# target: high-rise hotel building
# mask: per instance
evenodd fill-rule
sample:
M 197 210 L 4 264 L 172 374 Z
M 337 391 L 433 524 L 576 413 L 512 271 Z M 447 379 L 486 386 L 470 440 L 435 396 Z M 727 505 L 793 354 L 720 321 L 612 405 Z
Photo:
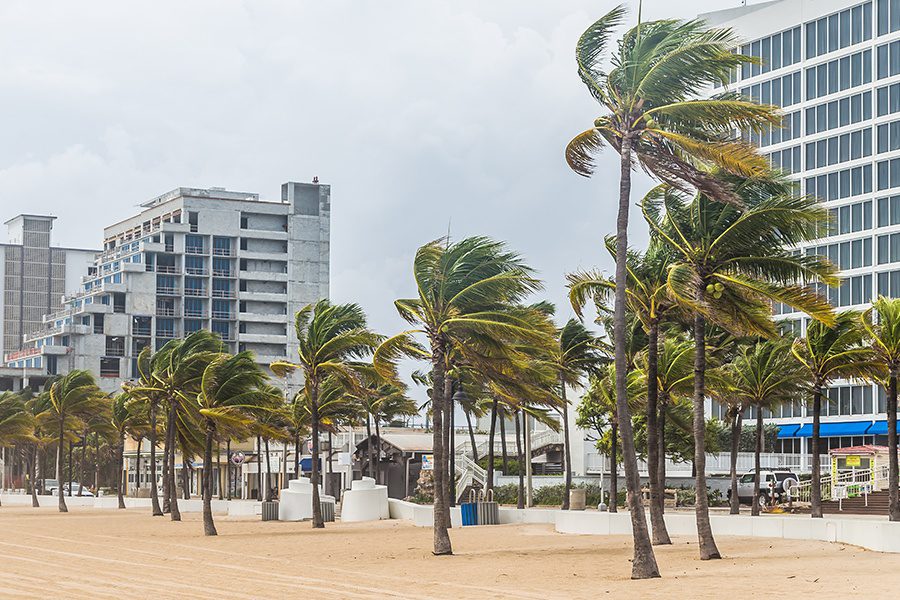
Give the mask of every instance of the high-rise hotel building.
M 280 201 L 263 201 L 257 194 L 216 189 L 178 188 L 142 204 L 140 213 L 104 229 L 103 249 L 59 310 L 45 314 L 42 324 L 25 333 L 26 347 L 6 361 L 6 367 L 17 369 L 39 360 L 45 374 L 61 374 L 75 368 L 94 371 L 105 390 L 118 391 L 123 381 L 137 377 L 136 359 L 143 347 L 160 348 L 167 342 L 204 328 L 220 335 L 230 351 L 252 350 L 261 364 L 297 355 L 292 316 L 304 305 L 329 296 L 330 185 L 291 183 L 282 185 Z
M 746 65 L 733 75 L 729 88 L 761 102 L 781 105 L 785 116 L 784 127 L 755 136 L 754 141 L 775 165 L 793 174 L 803 192 L 817 197 L 832 212 L 833 224 L 821 230 L 819 239 L 799 251 L 826 256 L 841 269 L 842 285 L 827 291 L 829 301 L 838 309 L 865 309 L 877 295 L 900 297 L 900 0 L 774 0 L 700 15 L 712 25 L 732 28 L 746 42 L 738 51 L 761 59 L 758 65 Z M 887 430 L 883 394 L 878 386 L 844 381 L 829 389 L 822 416 L 822 434 L 830 448 L 870 443 L 885 443 Z M 779 451 L 806 454 L 812 418 L 806 405 L 783 406 L 765 415 L 779 426 Z M 774 310 L 785 328 L 801 335 L 806 329 L 806 317 L 783 305 Z M 721 408 L 713 404 L 711 414 L 721 416 Z

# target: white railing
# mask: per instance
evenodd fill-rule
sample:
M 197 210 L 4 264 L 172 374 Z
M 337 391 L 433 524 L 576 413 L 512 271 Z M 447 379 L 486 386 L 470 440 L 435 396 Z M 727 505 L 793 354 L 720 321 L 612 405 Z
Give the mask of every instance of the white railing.
M 469 486 L 479 484 L 481 489 L 485 489 L 487 472 L 467 456 L 461 455 L 455 458 L 455 467 L 458 478 L 458 482 L 456 488 L 458 493 L 462 493 Z
M 821 498 L 837 501 L 848 497 L 880 490 L 886 487 L 889 470 L 888 464 L 875 469 L 857 469 L 841 472 L 834 478 L 829 474 L 820 478 Z M 791 490 L 792 500 L 807 502 L 811 501 L 811 481 L 803 481 Z
M 563 443 L 563 436 L 562 432 L 557 432 L 548 429 L 543 431 L 533 432 L 531 440 L 531 447 L 533 451 L 551 444 L 559 444 Z M 457 443 L 455 448 L 456 454 L 471 457 L 472 453 L 472 445 L 470 440 L 466 440 L 460 443 Z M 476 441 L 475 446 L 477 455 L 482 458 L 488 454 L 489 440 Z M 495 456 L 501 456 L 503 452 L 504 441 L 501 437 L 498 431 L 494 441 L 493 448 Z M 518 451 L 516 446 L 516 442 L 514 437 L 510 440 L 508 435 L 505 441 L 507 454 L 515 456 Z
M 808 471 L 811 461 L 811 457 L 800 454 L 762 453 L 760 457 L 760 466 L 764 469 L 788 469 L 798 473 Z M 706 473 L 711 474 L 730 474 L 731 462 L 730 452 L 706 454 Z M 585 470 L 587 474 L 610 473 L 610 462 L 608 457 L 596 452 L 585 455 Z M 737 456 L 736 468 L 739 475 L 755 469 L 755 458 L 753 452 L 739 452 Z M 693 470 L 690 462 L 675 462 L 667 457 L 666 462 L 666 470 L 670 473 L 685 472 L 689 473 Z M 820 455 L 820 462 L 823 470 L 827 470 L 829 462 L 829 455 Z M 638 464 L 639 472 L 646 475 L 647 471 L 647 462 L 639 459 Z

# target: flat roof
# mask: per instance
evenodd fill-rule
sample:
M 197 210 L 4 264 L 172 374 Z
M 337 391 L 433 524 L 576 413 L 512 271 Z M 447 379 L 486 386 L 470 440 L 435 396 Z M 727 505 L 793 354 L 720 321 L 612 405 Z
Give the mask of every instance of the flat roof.
M 22 218 L 42 219 L 47 220 L 54 220 L 58 218 L 56 216 L 48 215 L 31 214 L 25 213 L 21 213 L 4 222 L 5 225 Z

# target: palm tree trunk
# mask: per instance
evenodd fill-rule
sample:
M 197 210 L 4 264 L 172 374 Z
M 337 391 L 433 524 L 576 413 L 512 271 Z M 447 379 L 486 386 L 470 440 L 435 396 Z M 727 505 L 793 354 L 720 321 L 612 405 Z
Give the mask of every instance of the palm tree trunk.
M 730 470 L 730 514 L 736 515 L 740 513 L 740 501 L 737 486 L 737 462 L 740 438 L 742 428 L 743 412 L 739 407 L 732 419 L 731 428 Z
M 618 427 L 615 421 L 611 424 L 611 453 L 610 460 L 611 464 L 610 473 L 610 501 L 608 507 L 608 511 L 612 513 L 617 513 L 618 483 L 619 476 L 618 465 Z
M 151 401 L 149 413 L 150 425 L 149 433 L 150 451 L 150 472 L 151 478 L 150 487 L 150 493 L 153 516 L 162 516 L 163 512 L 161 509 L 158 495 L 157 482 L 156 442 L 157 424 L 157 415 L 158 405 L 156 401 Z
M 650 511 L 652 542 L 655 545 L 668 545 L 672 543 L 668 533 L 664 517 L 660 507 L 659 497 L 665 493 L 661 490 L 665 482 L 660 482 L 658 474 L 658 464 L 660 459 L 658 443 L 658 346 L 659 338 L 659 324 L 655 320 L 650 323 L 648 335 L 648 358 L 647 381 L 648 394 L 647 417 L 648 473 L 650 492 Z
M 632 579 L 656 578 L 660 576 L 650 538 L 640 492 L 640 482 L 626 386 L 626 378 L 628 369 L 625 340 L 626 336 L 626 261 L 628 249 L 628 223 L 630 204 L 632 157 L 632 139 L 629 133 L 621 139 L 620 192 L 617 221 L 614 321 L 614 339 L 619 341 L 615 346 L 616 404 L 622 440 L 628 498 L 634 541 Z
M 74 477 L 73 447 L 73 443 L 70 440 L 68 450 L 68 478 L 66 482 L 68 485 L 68 496 L 71 497 L 73 493 L 71 483 Z
M 37 495 L 36 484 L 36 465 L 38 461 L 38 455 L 37 447 L 35 444 L 32 448 L 32 458 L 30 466 L 31 487 L 32 505 L 35 509 L 40 506 Z
M 230 435 L 226 441 L 226 462 L 225 477 L 226 497 L 228 501 L 232 501 L 232 466 L 231 443 Z
M 211 508 L 212 490 L 212 470 L 210 467 L 212 460 L 212 444 L 215 431 L 214 426 L 210 421 L 207 421 L 204 455 L 203 480 L 202 490 L 203 504 L 203 515 L 204 535 L 211 536 L 217 535 L 217 531 L 214 522 Z
M 479 458 L 478 455 L 472 422 L 470 412 L 465 411 L 465 413 L 472 452 L 472 460 L 477 463 Z
M 64 456 L 65 442 L 64 437 L 65 433 L 64 426 L 64 420 L 60 420 L 58 426 L 58 449 L 57 462 L 58 506 L 59 512 L 66 513 L 68 511 L 64 495 L 63 484 L 65 472 L 64 471 Z
M 494 484 L 494 460 L 495 456 L 494 449 L 494 443 L 496 427 L 498 400 L 494 398 L 491 405 L 491 412 L 488 444 L 486 478 L 485 491 L 493 490 Z
M 668 399 L 665 393 L 660 396 L 658 408 L 659 417 L 658 424 L 658 454 L 657 477 L 660 488 L 660 493 L 657 499 L 660 514 L 664 514 L 665 510 L 666 469 L 666 439 L 665 434 L 666 418 L 666 414 Z
M 755 473 L 754 486 L 753 503 L 751 507 L 751 516 L 759 516 L 760 512 L 760 508 L 759 504 L 761 488 L 760 473 L 760 462 L 762 450 L 763 436 L 763 425 L 762 406 L 757 406 L 756 425 L 756 440 L 754 456 L 754 465 Z
M 506 475 L 508 471 L 508 455 L 506 441 L 506 431 L 505 427 L 506 415 L 506 411 L 504 408 L 503 414 L 499 415 L 499 423 L 501 443 L 502 469 L 502 474 Z
M 822 518 L 820 469 L 819 450 L 820 437 L 819 439 L 820 427 L 821 399 L 822 398 L 821 385 L 816 383 L 814 388 L 813 401 L 813 428 L 811 440 L 812 450 L 811 470 L 812 468 L 810 493 L 811 507 L 811 514 L 812 518 Z
M 94 456 L 94 491 L 99 493 L 100 481 L 100 443 L 99 434 L 95 435 L 94 448 L 95 451 Z
M 311 476 L 311 481 L 313 488 L 312 507 L 313 511 L 312 528 L 324 528 L 324 522 L 321 508 L 319 490 L 320 477 L 319 458 L 319 417 L 318 394 L 318 381 L 313 379 L 310 384 L 310 395 L 312 430 L 312 442 L 311 459 L 312 463 Z
M 376 435 L 376 442 L 377 454 L 375 464 L 376 462 L 376 481 L 379 479 L 381 474 L 380 469 L 380 461 L 382 445 L 382 440 L 380 430 L 380 417 L 376 415 L 375 423 Z M 383 484 L 384 482 L 380 481 L 377 483 Z
M 167 428 L 169 440 L 169 465 L 168 474 L 170 494 L 170 516 L 172 521 L 181 521 L 181 516 L 178 504 L 176 480 L 175 467 L 176 441 L 176 408 L 175 403 L 173 400 L 170 404 Z M 185 463 L 185 454 L 183 451 L 182 461 Z M 185 469 L 184 463 L 181 469 Z
M 219 500 L 224 500 L 224 487 L 222 479 L 221 466 L 221 442 L 218 437 L 216 440 L 216 456 L 217 474 L 218 492 Z
M 697 311 L 694 321 L 695 354 L 694 375 L 693 419 L 695 481 L 696 502 L 695 507 L 701 560 L 717 559 L 721 557 L 714 540 L 710 522 L 705 469 L 705 416 L 704 412 L 706 355 L 705 342 L 705 318 Z M 703 301 L 702 293 L 698 293 L 698 300 Z
M 888 392 L 886 404 L 888 427 L 889 465 L 889 521 L 900 521 L 900 493 L 898 493 L 898 477 L 900 473 L 898 469 L 898 458 L 897 454 L 898 446 L 897 423 L 897 373 L 893 368 L 890 374 Z
M 443 411 L 445 379 L 445 349 L 444 340 L 436 334 L 431 341 L 432 347 L 432 411 L 433 415 L 434 491 L 433 518 L 433 555 L 452 555 L 452 547 L 445 516 L 446 498 L 444 484 L 444 442 Z
M 271 472 L 270 451 L 269 438 L 264 436 L 266 462 L 265 494 L 266 501 L 271 501 L 272 497 L 271 493 L 272 487 Z
M 171 446 L 168 425 L 164 429 L 164 446 L 163 450 L 162 483 L 163 503 L 162 508 L 163 512 L 167 514 L 171 512 L 171 497 L 172 493 L 170 483 L 169 473 Z M 166 413 L 166 419 L 168 419 L 168 413 Z
M 572 470 L 571 455 L 570 436 L 568 420 L 568 406 L 565 382 L 560 379 L 560 384 L 562 404 L 561 410 L 562 422 L 564 437 L 564 450 L 563 463 L 565 470 L 565 483 L 561 509 L 564 510 L 569 510 L 570 506 L 570 499 L 569 497 L 572 486 Z
M 299 430 L 295 435 L 294 439 L 295 453 L 295 469 L 294 473 L 296 478 L 300 478 L 300 466 L 301 462 L 300 453 L 300 435 Z
M 191 496 L 191 477 L 193 470 L 192 459 L 187 459 L 183 454 L 182 471 L 182 496 L 184 500 L 189 500 Z
M 82 496 L 83 487 L 83 483 L 86 479 L 85 465 L 86 463 L 86 449 L 87 445 L 88 431 L 85 430 L 82 440 L 81 454 L 79 468 L 80 473 L 79 478 L 79 487 L 77 493 L 78 498 Z
M 120 436 L 118 447 L 116 487 L 117 488 L 118 506 L 119 509 L 126 509 L 123 492 L 123 478 L 124 456 L 124 440 L 125 436 L 123 432 Z
M 368 443 L 367 442 L 368 472 L 368 476 L 375 479 L 374 464 L 374 447 L 373 438 L 371 430 L 371 415 L 367 413 L 366 422 L 366 428 Z
M 257 500 L 261 502 L 263 499 L 262 468 L 262 464 L 261 460 L 262 456 L 262 445 L 261 436 L 257 434 L 256 438 L 257 460 Z
M 138 438 L 136 441 L 137 444 L 136 449 L 136 462 L 135 485 L 135 496 L 138 497 L 141 486 L 141 452 L 142 438 Z M 127 488 L 126 493 L 127 495 Z
M 445 377 L 443 405 L 444 411 L 443 425 L 444 429 L 444 452 L 445 462 L 443 487 L 446 497 L 444 508 L 444 518 L 448 529 L 452 527 L 450 513 L 450 507 L 455 505 L 456 501 L 455 494 L 455 474 L 454 467 L 455 463 L 453 437 L 452 433 L 453 425 L 453 403 L 452 399 L 453 389 L 453 380 L 449 377 Z
M 518 488 L 517 493 L 517 509 L 525 509 L 524 488 L 524 460 L 521 439 L 520 410 L 516 410 L 514 414 L 515 422 L 516 447 L 517 455 Z

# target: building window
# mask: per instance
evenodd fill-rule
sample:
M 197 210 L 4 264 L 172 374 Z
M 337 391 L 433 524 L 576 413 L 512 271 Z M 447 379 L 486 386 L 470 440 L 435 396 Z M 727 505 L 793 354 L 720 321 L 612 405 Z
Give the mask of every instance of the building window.
M 837 59 L 806 69 L 806 99 L 810 100 L 849 89 L 864 84 L 870 83 L 872 78 L 871 60 L 872 62 L 871 50 L 865 50 L 846 57 Z
M 855 131 L 805 144 L 806 169 L 810 170 L 834 165 L 852 160 L 856 160 L 872 155 L 872 132 L 871 127 Z

